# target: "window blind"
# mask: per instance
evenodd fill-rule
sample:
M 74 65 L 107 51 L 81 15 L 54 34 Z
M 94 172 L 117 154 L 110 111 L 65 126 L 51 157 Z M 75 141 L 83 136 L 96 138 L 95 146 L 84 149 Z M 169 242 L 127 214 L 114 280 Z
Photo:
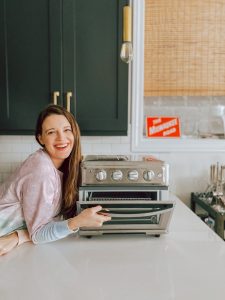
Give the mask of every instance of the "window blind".
M 163 95 L 167 96 L 190 95 L 205 95 L 210 96 L 225 95 L 225 0 L 145 0 L 145 24 L 144 87 L 144 96 L 158 96 Z

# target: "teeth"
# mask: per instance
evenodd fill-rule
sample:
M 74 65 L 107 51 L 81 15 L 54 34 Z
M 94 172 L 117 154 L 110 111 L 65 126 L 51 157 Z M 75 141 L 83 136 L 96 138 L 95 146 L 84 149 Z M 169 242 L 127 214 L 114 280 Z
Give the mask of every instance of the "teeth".
M 54 147 L 60 148 L 64 148 L 68 145 L 66 144 L 62 145 L 57 145 Z

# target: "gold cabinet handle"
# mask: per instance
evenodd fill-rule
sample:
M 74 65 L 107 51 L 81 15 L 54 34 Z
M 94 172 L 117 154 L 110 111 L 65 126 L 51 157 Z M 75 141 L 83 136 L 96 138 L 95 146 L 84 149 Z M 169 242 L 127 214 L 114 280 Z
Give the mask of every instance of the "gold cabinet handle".
M 59 97 L 60 93 L 59 91 L 54 91 L 53 94 L 53 104 L 56 105 L 57 105 L 57 97 Z
M 69 113 L 70 111 L 70 106 L 71 102 L 72 92 L 67 92 L 66 95 L 66 108 Z

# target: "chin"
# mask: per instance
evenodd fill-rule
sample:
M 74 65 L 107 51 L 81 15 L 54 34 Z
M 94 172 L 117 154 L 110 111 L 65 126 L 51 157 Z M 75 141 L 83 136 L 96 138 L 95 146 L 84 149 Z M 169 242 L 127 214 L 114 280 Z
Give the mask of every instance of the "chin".
M 70 153 L 68 154 L 61 155 L 56 158 L 60 159 L 67 159 L 70 155 Z

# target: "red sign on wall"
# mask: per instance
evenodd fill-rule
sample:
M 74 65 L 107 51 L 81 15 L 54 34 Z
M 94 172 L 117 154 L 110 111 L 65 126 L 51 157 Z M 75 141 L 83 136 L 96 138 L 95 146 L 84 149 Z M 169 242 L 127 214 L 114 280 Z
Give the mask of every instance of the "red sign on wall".
M 159 138 L 157 137 L 171 138 L 175 138 L 180 137 L 180 125 L 179 118 L 177 117 L 159 117 L 153 116 L 155 117 L 147 117 L 146 120 L 146 124 L 147 128 L 146 133 L 147 137 L 154 138 L 154 137 Z

